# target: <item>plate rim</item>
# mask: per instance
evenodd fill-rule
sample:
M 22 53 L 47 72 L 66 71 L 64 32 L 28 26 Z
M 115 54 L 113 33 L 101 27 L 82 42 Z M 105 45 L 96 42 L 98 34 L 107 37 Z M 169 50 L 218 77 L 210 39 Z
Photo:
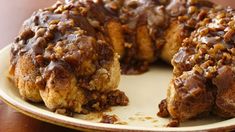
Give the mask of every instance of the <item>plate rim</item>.
M 131 126 L 119 125 L 111 124 L 95 123 L 87 121 L 81 119 L 73 118 L 74 119 L 78 120 L 79 122 L 80 123 L 73 122 L 69 120 L 64 120 L 61 118 L 71 118 L 73 117 L 69 117 L 61 115 L 55 113 L 51 113 L 49 114 L 50 111 L 48 111 L 41 113 L 36 110 L 38 109 L 42 109 L 35 106 L 33 104 L 29 104 L 35 107 L 37 107 L 37 109 L 31 109 L 26 106 L 22 105 L 17 101 L 11 98 L 11 96 L 4 92 L 0 86 L 0 99 L 9 106 L 19 112 L 36 119 L 53 124 L 73 129 L 87 131 L 95 131 L 99 130 L 106 131 L 169 131 L 215 131 L 234 130 L 235 128 L 235 122 L 232 124 L 216 127 L 211 127 L 203 129 L 191 129 L 197 127 L 174 127 L 176 128 L 170 127 L 165 127 L 153 128 L 141 127 Z M 0 55 L 5 53 L 4 52 L 10 51 L 9 50 L 11 46 L 12 45 L 8 45 L 6 46 L 0 50 Z M 209 126 L 213 124 L 207 124 L 209 125 L 205 125 L 205 126 Z M 58 117 L 56 117 L 52 115 L 56 115 Z M 0 62 L 2 61 L 4 60 L 0 60 Z M 234 119 L 235 119 L 235 118 L 231 118 Z

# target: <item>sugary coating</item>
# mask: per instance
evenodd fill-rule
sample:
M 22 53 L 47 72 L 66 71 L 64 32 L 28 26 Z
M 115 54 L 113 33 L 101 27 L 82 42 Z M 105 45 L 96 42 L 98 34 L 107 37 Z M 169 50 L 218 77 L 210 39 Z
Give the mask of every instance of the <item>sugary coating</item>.
M 112 46 L 102 32 L 98 30 L 89 23 L 89 8 L 81 3 L 71 3 L 65 4 L 61 3 L 57 3 L 52 7 L 51 7 L 37 11 L 27 20 L 25 22 L 19 35 L 12 45 L 11 54 L 11 66 L 10 73 L 16 85 L 19 89 L 21 96 L 27 100 L 34 102 L 39 102 L 43 101 L 48 108 L 52 110 L 62 109 L 66 109 L 80 113 L 86 111 L 90 108 L 94 110 L 102 110 L 102 109 L 112 105 L 125 105 L 128 103 L 128 99 L 122 91 L 116 90 L 120 80 L 120 65 L 118 60 L 119 56 L 114 51 Z M 102 100 L 92 97 L 91 96 L 102 95 L 103 99 Z M 97 105 L 94 109 L 92 105 Z M 112 96 L 112 100 L 108 98 Z
M 193 32 L 191 36 L 183 41 L 183 45 L 175 55 L 172 61 L 174 68 L 174 76 L 168 90 L 167 103 L 167 108 L 171 116 L 180 120 L 186 120 L 206 112 L 213 112 L 223 117 L 235 117 L 235 99 L 233 95 L 235 91 L 235 41 L 234 37 L 235 33 L 235 18 L 234 20 L 235 11 L 229 8 L 218 10 L 214 9 L 210 11 L 199 28 Z

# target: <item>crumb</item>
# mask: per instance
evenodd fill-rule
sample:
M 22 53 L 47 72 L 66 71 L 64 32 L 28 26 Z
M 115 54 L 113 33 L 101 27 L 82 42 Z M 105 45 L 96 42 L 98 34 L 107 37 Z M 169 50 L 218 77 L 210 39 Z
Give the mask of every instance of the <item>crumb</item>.
M 169 123 L 168 122 L 167 127 L 178 127 L 179 125 L 179 120 L 175 119 L 171 119 Z
M 73 117 L 74 113 L 66 109 L 56 109 L 55 113 L 67 116 Z
M 113 124 L 118 121 L 118 117 L 115 115 L 105 115 L 105 113 L 102 117 L 102 118 L 100 122 L 102 123 Z
M 159 105 L 159 112 L 157 114 L 158 116 L 163 117 L 168 117 L 169 115 L 169 111 L 168 113 L 167 106 L 166 99 L 165 99 L 161 101 Z

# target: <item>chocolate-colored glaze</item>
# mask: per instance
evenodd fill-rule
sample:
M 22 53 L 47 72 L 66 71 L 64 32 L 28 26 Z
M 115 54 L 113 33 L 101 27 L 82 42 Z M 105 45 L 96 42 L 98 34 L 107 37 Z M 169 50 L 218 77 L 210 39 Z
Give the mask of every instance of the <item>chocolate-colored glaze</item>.
M 225 11 L 227 10 L 218 11 L 218 13 L 213 13 L 214 11 L 212 10 L 209 15 L 210 16 L 206 19 L 211 19 L 207 22 L 206 22 L 196 31 L 193 34 L 190 38 L 185 40 L 184 45 L 175 56 L 173 62 L 174 66 L 176 66 L 176 70 L 183 71 L 187 71 L 192 69 L 196 64 L 203 69 L 203 73 L 201 74 L 207 78 L 214 78 L 217 73 L 218 69 L 224 65 L 234 65 L 234 49 L 235 45 L 233 40 L 226 41 L 227 34 L 230 34 L 228 38 L 233 38 L 233 35 L 231 27 L 228 23 L 233 23 L 234 20 L 230 20 L 229 18 L 233 16 L 234 12 L 235 11 Z M 185 50 L 190 50 L 191 52 L 186 53 Z M 219 21 L 223 21 L 223 23 L 218 23 Z M 181 66 L 183 65 L 187 65 L 187 67 Z M 222 14 L 227 14 L 227 17 Z M 223 15 L 221 18 L 218 16 Z M 220 28 L 222 27 L 227 27 L 225 28 Z
M 83 22 L 79 26 L 85 30 L 89 30 L 90 35 L 94 36 L 95 31 L 103 32 L 104 36 L 102 36 L 105 41 L 110 41 L 104 27 L 110 19 L 114 19 L 121 23 L 123 30 L 125 52 L 124 57 L 121 58 L 122 68 L 123 74 L 136 74 L 144 72 L 148 69 L 148 64 L 157 59 L 163 46 L 165 42 L 164 37 L 164 32 L 167 28 L 172 20 L 176 20 L 180 15 L 179 20 L 184 26 L 184 31 L 182 37 L 187 37 L 197 27 L 197 23 L 204 17 L 207 10 L 213 6 L 213 4 L 207 1 L 203 0 L 198 1 L 184 0 L 122 0 L 99 0 L 95 3 L 91 1 L 73 0 L 68 0 L 67 3 L 71 3 L 77 6 L 86 7 L 82 10 L 82 14 L 86 14 L 87 19 L 92 27 L 88 25 L 82 25 L 88 23 L 83 17 L 81 18 Z M 151 47 L 154 57 L 151 61 L 143 59 L 137 55 L 140 51 L 139 46 L 137 39 L 137 35 L 136 30 L 142 26 L 146 26 L 148 34 L 151 40 Z M 140 64 L 146 64 L 144 67 Z M 199 10 L 203 9 L 203 11 Z
M 215 113 L 223 117 L 235 117 L 234 110 L 235 110 L 234 103 L 234 97 L 230 94 L 234 92 L 234 81 L 235 53 L 234 55 L 235 47 L 235 42 L 232 38 L 234 37 L 234 19 L 235 11 L 229 8 L 221 9 L 223 8 L 213 8 L 213 9 L 199 13 L 198 16 L 200 16 L 200 24 L 196 25 L 197 29 L 192 33 L 190 37 L 184 40 L 183 45 L 173 58 L 172 63 L 174 67 L 174 77 L 172 80 L 174 86 L 170 89 L 175 91 L 174 98 L 171 98 L 171 102 L 168 102 L 172 107 L 167 109 L 172 111 L 169 113 L 175 118 L 182 120 L 188 119 L 199 115 L 205 112 L 216 111 Z M 200 110 L 193 111 L 194 107 L 199 107 L 200 104 Z M 167 98 L 170 100 L 170 97 Z
M 91 60 L 94 66 L 94 68 L 99 66 L 101 60 L 103 64 L 107 61 L 107 62 L 113 58 L 113 53 L 111 48 L 103 41 L 97 41 L 96 31 L 89 23 L 85 15 L 77 11 L 82 8 L 87 9 L 85 7 L 79 6 L 79 8 L 73 5 L 65 5 L 57 4 L 52 8 L 45 9 L 34 13 L 33 16 L 24 23 L 24 29 L 16 40 L 16 43 L 13 44 L 12 52 L 13 56 L 12 58 L 16 57 L 24 52 L 29 52 L 32 56 L 34 61 L 37 56 L 41 55 L 43 60 L 49 63 L 45 64 L 37 64 L 44 68 L 49 69 L 46 65 L 50 66 L 50 61 L 54 61 L 61 60 L 65 63 L 69 64 L 71 68 L 74 68 L 78 76 L 80 75 L 81 65 L 83 61 Z M 14 58 L 11 62 L 14 63 Z M 63 11 L 58 10 L 61 8 Z M 19 43 L 24 43 L 22 45 Z
M 225 108 L 235 108 L 230 105 L 221 105 L 219 98 L 220 93 L 220 89 L 226 89 L 227 85 L 220 86 L 218 83 L 224 80 L 220 76 L 231 77 L 228 83 L 233 86 L 234 80 L 230 80 L 234 78 L 235 54 L 235 38 L 234 19 L 235 11 L 229 8 L 223 9 L 205 0 L 138 0 L 116 0 L 112 1 L 108 0 L 98 0 L 98 2 L 73 0 L 68 0 L 65 4 L 57 3 L 52 7 L 37 11 L 26 21 L 20 34 L 16 39 L 12 46 L 11 53 L 11 63 L 13 68 L 19 57 L 26 54 L 31 56 L 35 66 L 40 70 L 41 78 L 38 82 L 45 86 L 45 80 L 50 76 L 51 72 L 62 73 L 61 78 L 65 78 L 70 74 L 75 76 L 78 86 L 84 90 L 87 101 L 82 107 L 89 111 L 99 111 L 109 106 L 124 105 L 128 104 L 128 99 L 125 94 L 117 90 L 108 92 L 92 91 L 89 83 L 98 68 L 111 66 L 111 62 L 114 57 L 114 48 L 112 40 L 106 28 L 110 21 L 113 20 L 121 25 L 119 29 L 124 38 L 122 45 L 125 53 L 120 60 L 123 74 L 137 74 L 147 71 L 149 64 L 156 60 L 165 42 L 164 38 L 164 34 L 169 25 L 173 21 L 177 21 L 183 29 L 180 36 L 185 39 L 181 48 L 171 61 L 174 68 L 174 76 L 172 83 L 175 89 L 177 98 L 173 103 L 176 107 L 177 113 L 183 112 L 180 116 L 174 115 L 170 115 L 175 118 L 189 118 L 217 108 L 221 111 L 234 116 L 234 111 L 224 111 Z M 148 46 L 148 50 L 153 53 L 149 60 L 139 56 L 141 50 L 140 46 Z M 165 109 L 166 105 L 163 100 L 161 107 L 162 116 L 167 116 L 168 112 L 172 114 L 169 109 Z M 139 40 L 138 31 L 146 31 L 144 40 Z M 219 72 L 225 66 L 231 67 L 229 75 L 227 72 Z M 183 110 L 188 110 L 192 108 L 191 112 L 196 114 L 188 116 Z M 202 111 L 197 111 L 196 107 L 199 103 Z M 227 94 L 226 90 L 223 94 Z M 146 30 L 139 30 L 141 28 Z
M 42 54 L 44 51 L 46 45 L 42 43 L 47 43 L 51 41 L 56 42 L 65 38 L 68 38 L 70 42 L 78 40 L 73 33 L 65 34 L 69 30 L 74 31 L 73 26 L 78 27 L 85 31 L 85 35 L 106 41 L 110 44 L 110 41 L 107 35 L 105 28 L 106 23 L 111 19 L 117 19 L 123 26 L 123 34 L 125 38 L 125 54 L 123 58 L 121 58 L 123 73 L 128 74 L 136 74 L 144 72 L 148 69 L 149 60 L 144 60 L 135 55 L 139 53 L 136 35 L 137 28 L 143 25 L 147 27 L 149 36 L 151 37 L 151 43 L 155 60 L 159 55 L 160 51 L 164 44 L 164 32 L 172 20 L 179 19 L 179 20 L 185 28 L 184 37 L 189 36 L 191 32 L 197 27 L 199 21 L 203 19 L 208 9 L 214 5 L 202 0 L 197 2 L 188 0 L 165 0 L 161 1 L 155 0 L 142 0 L 138 1 L 130 0 L 116 0 L 112 1 L 106 0 L 102 1 L 100 0 L 96 3 L 89 1 L 68 0 L 66 7 L 62 7 L 59 3 L 50 8 L 35 12 L 31 19 L 27 20 L 24 25 L 25 29 L 27 27 L 39 26 L 51 28 L 49 31 L 43 31 L 46 37 L 45 40 L 41 39 L 37 40 L 39 44 L 27 44 L 28 49 L 34 49 L 35 55 Z M 27 40 L 27 33 L 23 33 L 23 40 L 19 39 L 17 43 L 24 43 L 25 39 Z M 50 55 L 50 51 L 46 51 L 46 55 L 52 57 L 51 59 L 56 56 Z M 12 49 L 17 49 L 21 48 L 19 44 L 14 46 Z M 30 40 L 36 41 L 37 37 L 29 36 L 28 37 L 34 37 Z M 21 52 L 27 51 L 27 48 L 22 48 Z M 57 27 L 53 30 L 53 21 Z M 73 28 L 66 27 L 70 25 Z M 68 22 L 67 19 L 73 20 Z M 15 54 L 15 51 L 11 52 Z M 145 63 L 145 66 L 141 65 Z M 36 29 L 29 29 L 32 30 Z
M 21 32 L 12 45 L 11 54 L 11 64 L 13 69 L 16 64 L 19 57 L 26 54 L 31 57 L 36 67 L 40 72 L 40 76 L 38 76 L 37 84 L 41 84 L 41 89 L 44 89 L 47 81 L 52 73 L 56 74 L 62 80 L 71 76 L 75 75 L 78 87 L 83 88 L 84 92 L 87 96 L 87 104 L 84 104 L 84 108 L 95 111 L 100 111 L 114 105 L 127 105 L 128 99 L 123 92 L 117 90 L 115 91 L 109 91 L 109 93 L 103 93 L 99 91 L 89 91 L 91 87 L 89 83 L 96 71 L 101 68 L 105 68 L 109 69 L 114 60 L 114 54 L 113 47 L 102 37 L 106 35 L 103 32 L 92 25 L 89 20 L 97 9 L 104 13 L 105 8 L 100 5 L 99 6 L 92 2 L 88 5 L 78 2 L 69 2 L 66 4 L 58 3 L 51 7 L 34 12 L 30 18 L 24 22 Z M 92 19 L 99 21 L 104 20 L 103 24 L 107 18 L 105 14 L 99 14 L 99 15 Z M 95 108 L 93 108 L 94 101 L 101 104 Z M 102 94 L 105 98 L 101 98 Z M 94 98 L 94 96 L 98 97 L 100 98 Z

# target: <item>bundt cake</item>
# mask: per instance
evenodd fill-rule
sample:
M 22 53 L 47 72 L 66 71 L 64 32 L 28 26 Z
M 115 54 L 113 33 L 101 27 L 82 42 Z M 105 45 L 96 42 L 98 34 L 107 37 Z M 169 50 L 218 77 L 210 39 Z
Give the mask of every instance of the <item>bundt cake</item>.
M 9 72 L 13 81 L 18 88 L 21 96 L 28 101 L 37 102 L 44 102 L 49 109 L 56 111 L 63 109 L 69 111 L 80 113 L 85 113 L 91 111 L 101 111 L 111 106 L 128 104 L 128 99 L 126 95 L 117 89 L 120 78 L 120 74 L 139 74 L 147 71 L 150 64 L 156 62 L 159 58 L 169 63 L 174 67 L 173 74 L 173 78 L 168 89 L 167 98 L 160 103 L 158 115 L 164 117 L 169 116 L 180 121 L 184 121 L 202 114 L 212 112 L 222 117 L 230 118 L 235 116 L 235 42 L 235 11 L 227 7 L 222 7 L 205 0 L 67 0 L 63 3 L 59 2 L 51 7 L 37 11 L 27 20 L 24 23 L 20 33 L 12 45 L 11 52 L 11 66 Z

